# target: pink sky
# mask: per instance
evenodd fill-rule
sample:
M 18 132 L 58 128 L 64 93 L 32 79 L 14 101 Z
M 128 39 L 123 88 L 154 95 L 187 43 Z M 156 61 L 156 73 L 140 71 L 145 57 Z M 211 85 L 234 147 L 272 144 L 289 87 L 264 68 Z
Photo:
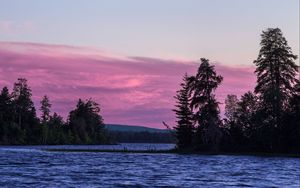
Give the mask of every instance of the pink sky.
M 39 101 L 43 95 L 48 94 L 52 103 L 52 112 L 57 112 L 67 118 L 67 113 L 74 108 L 78 99 L 81 98 L 85 99 L 92 98 L 101 105 L 102 113 L 105 123 L 113 123 L 135 125 L 140 125 L 152 127 L 163 128 L 162 120 L 174 126 L 175 117 L 172 111 L 175 101 L 173 97 L 185 72 L 189 74 L 195 74 L 200 62 L 183 61 L 143 57 L 126 57 L 105 52 L 97 49 L 85 47 L 78 47 L 63 45 L 52 45 L 32 43 L 22 43 L 0 42 L 0 87 L 8 86 L 11 90 L 14 82 L 20 77 L 27 78 L 33 93 L 33 99 L 38 110 L 39 106 Z M 216 66 L 217 72 L 223 76 L 224 80 L 217 92 L 217 97 L 222 104 L 227 94 L 234 94 L 241 95 L 249 90 L 253 90 L 255 83 L 254 67 L 250 66 L 228 66 L 212 60 Z

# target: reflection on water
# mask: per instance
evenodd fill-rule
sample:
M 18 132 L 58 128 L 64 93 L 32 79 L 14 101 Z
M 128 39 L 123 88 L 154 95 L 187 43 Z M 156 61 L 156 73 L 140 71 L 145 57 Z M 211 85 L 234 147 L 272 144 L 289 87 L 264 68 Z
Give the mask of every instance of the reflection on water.
M 47 152 L 39 149 L 48 147 L 55 148 L 88 149 L 119 149 L 142 149 L 147 150 L 154 146 L 156 150 L 173 148 L 175 145 L 153 144 L 126 144 L 118 146 L 49 146 L 15 147 L 0 147 L 0 186 L 14 187 L 18 186 L 23 187 L 153 187 L 157 186 L 176 187 L 222 187 L 226 186 L 241 187 L 300 187 L 300 158 L 268 157 L 240 156 L 212 156 L 190 155 L 164 154 L 143 154 L 121 153 L 113 153 Z

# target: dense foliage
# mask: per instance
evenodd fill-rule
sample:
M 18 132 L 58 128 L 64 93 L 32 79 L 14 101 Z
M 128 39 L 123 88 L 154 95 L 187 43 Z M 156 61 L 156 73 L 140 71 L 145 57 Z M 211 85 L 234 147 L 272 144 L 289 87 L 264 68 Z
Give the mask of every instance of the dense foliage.
M 183 123 L 185 118 L 182 109 L 182 99 L 184 95 L 180 93 L 181 97 L 178 97 L 176 108 L 177 124 L 176 128 L 178 149 L 191 149 L 201 151 L 210 151 L 269 152 L 300 153 L 300 83 L 297 77 L 297 69 L 299 68 L 295 63 L 297 56 L 293 54 L 285 39 L 282 34 L 281 30 L 277 28 L 273 29 L 272 28 L 262 32 L 261 48 L 258 57 L 254 62 L 256 66 L 257 84 L 254 91 L 245 93 L 240 99 L 235 95 L 228 95 L 225 101 L 225 117 L 222 122 L 219 117 L 219 108 L 213 92 L 220 85 L 222 78 L 215 71 L 213 66 L 209 65 L 209 61 L 202 58 L 200 66 L 196 75 L 188 78 L 189 82 L 188 87 L 181 85 L 183 90 L 189 90 L 189 96 L 183 100 L 189 102 L 190 108 L 186 110 L 188 112 L 193 111 L 193 119 L 196 124 L 197 129 L 193 133 L 193 138 L 194 142 L 187 142 L 185 136 L 183 129 L 190 129 Z M 186 143 L 183 148 L 182 142 Z
M 55 113 L 51 116 L 51 104 L 49 98 L 45 95 L 41 101 L 41 105 L 40 109 L 41 113 L 41 118 L 37 118 L 36 111 L 31 97 L 32 95 L 31 90 L 27 83 L 27 80 L 23 78 L 19 78 L 17 82 L 14 85 L 12 93 L 9 93 L 8 87 L 3 88 L 0 94 L 0 144 L 4 145 L 15 144 L 99 144 L 108 142 L 104 127 L 103 119 L 99 113 L 100 109 L 97 103 L 90 99 L 86 101 L 79 100 L 75 109 L 70 112 L 67 122 L 64 122 L 62 117 Z
M 176 137 L 178 141 L 177 146 L 179 149 L 183 149 L 188 147 L 192 145 L 194 133 L 194 130 L 193 113 L 190 107 L 189 102 L 189 88 L 188 86 L 189 82 L 189 78 L 186 73 L 183 79 L 183 83 L 181 83 L 181 88 L 178 92 L 177 90 L 177 95 L 174 97 L 176 100 L 178 104 L 174 106 L 177 108 L 173 110 L 176 114 L 177 120 L 177 126 L 175 127 L 176 133 Z
M 177 102 L 176 109 L 175 109 L 177 120 L 177 125 L 175 128 L 178 142 L 177 143 L 178 149 L 189 150 L 197 150 L 207 148 L 214 150 L 218 150 L 222 135 L 220 128 L 221 122 L 219 114 L 220 113 L 217 101 L 215 97 L 214 92 L 223 79 L 221 76 L 216 73 L 214 66 L 210 65 L 209 60 L 201 57 L 201 63 L 196 76 L 184 76 L 184 83 L 181 84 L 182 89 L 178 91 L 176 96 Z

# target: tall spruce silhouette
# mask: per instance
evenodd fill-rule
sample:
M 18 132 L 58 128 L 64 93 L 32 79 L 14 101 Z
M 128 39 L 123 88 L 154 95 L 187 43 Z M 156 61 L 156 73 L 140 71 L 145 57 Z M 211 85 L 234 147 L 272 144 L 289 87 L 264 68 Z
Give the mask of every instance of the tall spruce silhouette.
M 263 114 L 262 119 L 263 124 L 262 131 L 264 136 L 266 137 L 263 142 L 267 150 L 274 150 L 274 147 L 280 143 L 280 133 L 283 128 L 284 124 L 282 120 L 285 111 L 288 111 L 290 107 L 290 98 L 294 95 L 296 91 L 294 86 L 297 82 L 296 75 L 298 66 L 295 63 L 297 56 L 293 54 L 291 49 L 288 45 L 287 41 L 279 28 L 269 28 L 261 33 L 261 48 L 258 57 L 254 62 L 256 66 L 257 84 L 255 88 L 255 93 L 258 94 L 261 103 L 260 106 L 260 112 Z
M 189 79 L 187 74 L 185 74 L 183 78 L 183 82 L 180 84 L 181 88 L 182 89 L 178 90 L 176 96 L 173 97 L 176 99 L 176 106 L 175 104 L 176 109 L 172 110 L 176 113 L 177 123 L 175 127 L 177 140 L 177 148 L 181 150 L 184 149 L 191 148 L 194 134 L 193 115 L 193 113 L 190 106 L 189 95 L 189 89 L 188 85 Z
M 11 96 L 7 87 L 4 87 L 1 92 L 0 95 L 0 122 L 7 122 L 11 120 L 12 120 L 11 115 L 12 115 Z
M 213 66 L 209 64 L 209 60 L 201 57 L 201 63 L 198 70 L 196 76 L 189 77 L 189 90 L 191 97 L 191 106 L 195 111 L 195 118 L 198 123 L 197 134 L 197 140 L 200 145 L 202 144 L 206 145 L 213 150 L 217 150 L 219 143 L 221 139 L 221 132 L 219 128 L 220 123 L 221 123 L 219 115 L 219 109 L 217 100 L 216 100 L 214 92 L 221 83 L 223 79 L 223 77 L 217 74 Z
M 47 95 L 44 95 L 41 101 L 40 100 L 41 108 L 40 106 L 41 116 L 41 120 L 43 124 L 46 124 L 50 119 L 50 113 L 51 109 L 50 111 L 52 105 L 51 104 Z
M 293 54 L 285 38 L 279 28 L 270 28 L 265 31 L 261 34 L 262 39 L 260 44 L 261 46 L 258 57 L 254 62 L 256 66 L 255 72 L 257 76 L 257 84 L 255 88 L 255 91 L 259 96 L 262 103 L 261 107 L 266 111 L 269 117 L 268 119 L 274 127 L 278 127 L 282 124 L 280 122 L 283 111 L 289 108 L 289 99 L 295 92 L 293 85 L 297 82 L 296 75 L 298 66 L 295 63 L 297 56 Z
M 12 95 L 12 101 L 14 109 L 15 119 L 19 129 L 21 129 L 23 133 L 24 141 L 26 143 L 37 143 L 39 139 L 40 129 L 39 125 L 38 124 L 38 120 L 36 114 L 36 110 L 34 106 L 34 104 L 31 98 L 32 96 L 32 92 L 30 88 L 27 83 L 27 79 L 23 78 L 19 78 L 17 82 L 14 85 Z
M 50 109 L 52 105 L 51 104 L 47 95 L 44 95 L 41 101 L 40 100 L 41 108 L 40 106 L 41 116 L 42 133 L 42 141 L 43 143 L 47 143 L 48 133 L 49 129 L 48 124 L 50 120 Z
M 6 141 L 10 138 L 8 137 L 13 135 L 8 135 L 10 126 L 11 123 L 13 119 L 12 113 L 13 115 L 13 111 L 11 103 L 11 97 L 9 93 L 9 91 L 7 87 L 4 87 L 1 92 L 0 95 L 0 144 L 2 143 L 6 143 Z

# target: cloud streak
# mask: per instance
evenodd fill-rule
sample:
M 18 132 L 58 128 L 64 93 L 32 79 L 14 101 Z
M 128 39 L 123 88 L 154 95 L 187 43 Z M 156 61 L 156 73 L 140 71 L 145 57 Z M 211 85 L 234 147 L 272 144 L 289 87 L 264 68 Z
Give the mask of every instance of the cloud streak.
M 58 112 L 67 118 L 67 112 L 74 108 L 78 98 L 92 98 L 101 104 L 103 117 L 106 123 L 114 123 L 140 125 L 155 127 L 162 127 L 161 122 L 165 121 L 171 124 L 174 124 L 174 114 L 172 111 L 175 101 L 173 97 L 185 72 L 189 74 L 195 74 L 200 63 L 195 62 L 170 60 L 142 57 L 125 57 L 90 48 L 75 47 L 62 45 L 55 45 L 28 43 L 22 43 L 0 42 L 0 87 L 7 86 L 11 87 L 18 77 L 26 77 L 33 91 L 33 98 L 37 108 L 39 105 L 39 101 L 44 94 L 48 95 L 53 104 L 53 111 Z M 217 96 L 220 102 L 223 102 L 227 94 L 235 94 L 240 95 L 254 87 L 255 79 L 253 72 L 253 67 L 248 67 L 244 66 L 234 67 L 226 66 L 220 63 L 215 63 L 218 73 L 224 76 L 224 81 L 221 87 L 217 91 Z

